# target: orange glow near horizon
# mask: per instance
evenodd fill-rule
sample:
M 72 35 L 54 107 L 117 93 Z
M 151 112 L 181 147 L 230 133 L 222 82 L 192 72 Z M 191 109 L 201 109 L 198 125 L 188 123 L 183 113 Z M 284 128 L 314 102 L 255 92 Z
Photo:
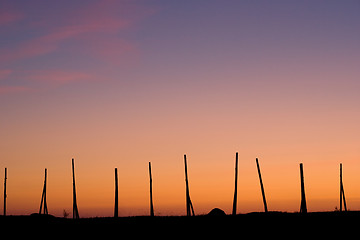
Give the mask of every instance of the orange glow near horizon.
M 147 215 L 149 211 L 149 193 L 148 162 L 152 161 L 154 205 L 155 214 L 185 215 L 185 189 L 183 155 L 187 153 L 190 190 L 190 195 L 197 214 L 205 214 L 215 207 L 221 208 L 227 213 L 231 212 L 234 184 L 234 174 L 235 152 L 239 152 L 238 213 L 263 211 L 260 189 L 256 167 L 255 158 L 259 158 L 269 211 L 298 211 L 300 204 L 300 188 L 299 163 L 304 162 L 305 185 L 309 211 L 330 211 L 339 207 L 339 163 L 343 163 L 343 178 L 348 207 L 355 210 L 360 208 L 358 185 L 360 166 L 358 162 L 360 155 L 357 145 L 359 133 L 358 129 L 348 130 L 338 124 L 336 117 L 329 121 L 329 114 L 312 114 L 313 125 L 296 110 L 289 109 L 286 120 L 281 112 L 275 108 L 271 114 L 266 113 L 256 116 L 254 109 L 238 112 L 224 108 L 200 108 L 190 114 L 184 105 L 160 115 L 155 114 L 161 110 L 153 108 L 153 113 L 132 111 L 132 118 L 115 112 L 114 108 L 104 109 L 91 100 L 86 103 L 94 106 L 91 110 L 79 108 L 76 102 L 65 110 L 53 109 L 46 104 L 6 116 L 11 123 L 1 132 L 9 138 L 2 142 L 1 168 L 8 167 L 8 214 L 24 214 L 39 211 L 44 173 L 44 168 L 48 168 L 48 207 L 51 214 L 61 216 L 64 209 L 71 214 L 72 206 L 71 158 L 75 158 L 76 179 L 78 204 L 80 216 L 111 216 L 114 202 L 114 167 L 119 169 L 119 215 Z M 357 117 L 347 121 L 349 126 L 355 126 Z M 47 112 L 46 116 L 33 114 L 33 112 Z M 345 117 L 353 114 L 342 111 Z
M 233 201 L 235 152 L 239 152 L 238 191 L 238 213 L 264 211 L 255 160 L 259 159 L 269 211 L 300 211 L 300 183 L 299 162 L 304 164 L 305 186 L 308 211 L 332 211 L 339 206 L 339 164 L 343 163 L 343 181 L 347 205 L 350 210 L 360 210 L 360 113 L 359 109 L 360 97 L 360 18 L 358 1 L 222 1 L 213 0 L 183 1 L 117 1 L 107 0 L 79 1 L 61 0 L 54 8 L 53 1 L 36 1 L 41 7 L 32 1 L 20 0 L 1 0 L 0 8 L 0 181 L 4 176 L 4 167 L 8 169 L 7 194 L 7 211 L 9 215 L 39 212 L 45 167 L 48 171 L 47 204 L 49 213 L 61 217 L 64 210 L 72 215 L 72 188 L 71 159 L 75 158 L 77 200 L 80 217 L 112 216 L 114 205 L 114 168 L 118 168 L 119 184 L 119 216 L 149 215 L 149 187 L 148 162 L 152 162 L 154 215 L 186 215 L 183 154 L 187 154 L 190 195 L 196 214 L 205 214 L 217 206 L 230 215 Z
M 118 167 L 119 175 L 119 216 L 148 215 L 149 211 L 149 187 L 147 167 L 147 160 L 151 157 L 153 168 L 153 183 L 155 215 L 185 215 L 185 189 L 182 154 L 176 159 L 171 157 L 164 159 L 152 157 L 144 153 L 137 156 L 141 159 L 146 159 L 143 164 L 123 165 L 119 162 L 117 166 L 113 163 L 109 164 Z M 218 207 L 231 214 L 234 185 L 234 162 L 235 154 L 224 154 L 225 158 L 214 152 L 210 155 L 195 152 L 188 156 L 188 166 L 190 189 L 190 194 L 197 214 L 205 214 L 215 207 Z M 92 160 L 85 161 L 80 158 L 75 159 L 77 192 L 78 204 L 80 215 L 84 217 L 97 216 L 112 216 L 114 200 L 114 168 L 106 164 Z M 269 210 L 274 211 L 298 211 L 300 202 L 300 190 L 299 167 L 296 159 L 288 163 L 284 162 L 284 156 L 271 160 L 263 157 L 259 158 Z M 339 207 L 339 163 L 335 160 L 343 157 L 331 155 L 334 159 L 332 165 L 325 165 L 320 162 L 314 164 L 309 161 L 304 161 L 305 187 L 308 206 L 309 211 L 331 211 Z M 35 171 L 31 166 L 8 167 L 8 214 L 27 214 L 38 211 L 43 183 L 43 170 L 38 167 Z M 64 209 L 71 214 L 72 208 L 72 192 L 71 173 L 70 162 L 64 160 L 62 164 L 48 168 L 48 207 L 51 214 L 61 216 Z M 243 213 L 255 211 L 263 211 L 260 188 L 256 171 L 255 158 L 251 159 L 240 154 L 239 159 L 238 206 L 238 212 Z M 357 210 L 360 203 L 356 183 L 359 179 L 357 161 L 347 160 L 343 162 L 344 187 L 349 209 Z

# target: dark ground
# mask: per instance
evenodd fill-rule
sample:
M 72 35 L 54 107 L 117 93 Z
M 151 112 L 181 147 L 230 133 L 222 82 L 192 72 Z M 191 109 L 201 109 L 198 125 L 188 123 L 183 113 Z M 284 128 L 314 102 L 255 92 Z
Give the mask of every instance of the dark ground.
M 360 228 L 360 211 L 349 211 L 347 212 L 317 212 L 304 214 L 279 212 L 239 214 L 235 216 L 228 215 L 224 216 L 207 216 L 205 215 L 193 217 L 177 216 L 161 217 L 135 216 L 137 217 L 101 218 L 84 218 L 76 220 L 43 215 L 21 216 L 0 216 L 0 228 L 3 233 L 9 232 L 13 234 L 8 236 L 40 236 L 44 238 L 48 236 L 59 238 L 78 237 L 95 237 L 100 236 L 103 238 L 139 238 L 148 237 L 159 238 L 200 237 L 201 239 L 209 237 L 214 238 L 243 238 L 247 239 L 256 238 L 271 237 L 293 239 L 312 237 L 321 237 L 321 239 L 338 236 L 344 238 L 359 238 Z

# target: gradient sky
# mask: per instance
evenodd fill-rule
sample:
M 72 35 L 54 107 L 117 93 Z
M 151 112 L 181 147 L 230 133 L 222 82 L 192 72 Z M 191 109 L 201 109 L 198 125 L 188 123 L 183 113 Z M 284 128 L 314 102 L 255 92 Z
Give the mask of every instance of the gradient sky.
M 149 214 L 148 162 L 152 161 L 154 205 L 156 215 L 185 215 L 185 190 L 183 154 L 187 154 L 190 192 L 196 214 L 206 213 L 216 206 L 230 214 L 232 206 L 235 152 L 239 154 L 238 213 L 263 210 L 255 159 L 259 158 L 269 210 L 284 211 L 298 211 L 300 206 L 299 163 L 303 161 L 308 211 L 334 210 L 339 204 L 339 163 L 343 162 L 343 180 L 348 209 L 360 210 L 360 109 L 360 1 L 214 1 L 210 0 L 182 1 L 155 0 L 145 1 L 11 1 L 1 0 L 0 8 L 0 178 L 4 176 L 3 168 L 8 167 L 8 214 L 28 214 L 39 210 L 43 183 L 44 168 L 48 168 L 48 213 L 61 216 L 64 209 L 72 212 L 71 158 L 75 158 L 79 216 L 112 216 L 114 200 L 114 167 L 119 171 L 119 216 Z

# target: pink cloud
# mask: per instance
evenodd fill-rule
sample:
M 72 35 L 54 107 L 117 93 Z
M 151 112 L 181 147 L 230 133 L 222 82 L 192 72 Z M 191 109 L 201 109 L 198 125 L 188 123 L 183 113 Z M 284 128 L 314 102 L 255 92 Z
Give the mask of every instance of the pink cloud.
M 28 75 L 27 79 L 33 82 L 37 82 L 51 84 L 59 85 L 72 82 L 93 80 L 93 76 L 90 74 L 82 72 L 69 71 L 59 70 L 39 70 L 37 71 L 31 71 L 33 72 L 26 74 Z
M 0 62 L 11 62 L 24 59 L 33 57 L 49 53 L 49 52 L 53 52 L 57 48 L 56 44 L 48 42 L 43 42 L 38 39 L 35 39 L 21 44 L 15 48 L 13 49 L 0 49 Z
M 43 55 L 56 51 L 64 41 L 73 40 L 80 40 L 84 42 L 98 34 L 109 36 L 117 33 L 121 30 L 126 28 L 130 25 L 129 21 L 115 14 L 113 10 L 113 2 L 105 1 L 106 5 L 102 0 L 70 14 L 63 15 L 66 16 L 58 26 L 49 26 L 49 28 L 42 26 L 42 30 L 46 30 L 43 35 L 19 43 L 18 45 L 11 48 L 6 48 L 0 49 L 0 62 L 11 62 Z M 0 24 L 18 20 L 22 15 L 18 14 L 4 13 L 0 13 Z
M 80 9 L 69 9 L 69 12 L 63 14 L 63 17 L 54 21 L 46 22 L 47 18 L 40 25 L 38 19 L 36 24 L 32 26 L 31 21 L 27 23 L 27 26 L 37 27 L 42 34 L 6 48 L 0 48 L 0 63 L 9 63 L 25 59 L 29 59 L 40 56 L 52 53 L 59 50 L 65 41 L 69 41 L 78 45 L 78 47 L 75 51 L 81 51 L 84 46 L 90 45 L 94 48 L 87 48 L 86 51 L 107 61 L 110 59 L 113 62 L 122 62 L 120 56 L 133 53 L 137 56 L 138 50 L 131 41 L 124 39 L 120 39 L 118 34 L 123 30 L 133 27 L 136 21 L 154 13 L 154 9 L 130 2 L 125 2 L 108 0 L 98 1 L 84 6 Z M 9 13 L 5 12 L 0 14 L 0 24 L 20 20 L 24 15 L 17 13 Z
M 3 25 L 4 25 L 21 20 L 22 18 L 23 20 L 23 14 L 15 12 L 6 12 L 0 11 L 0 26 Z
M 91 58 L 95 61 L 99 61 L 99 67 L 105 67 L 101 62 L 105 62 L 107 66 L 132 63 L 138 57 L 140 52 L 135 43 L 119 35 L 122 31 L 129 30 L 134 27 L 135 22 L 150 14 L 154 14 L 152 10 L 134 3 L 128 2 L 106 0 L 92 3 L 79 9 L 73 9 L 69 8 L 69 12 L 62 14 L 60 18 L 39 18 L 31 22 L 31 16 L 27 16 L 28 20 L 24 26 L 26 31 L 31 29 L 35 35 L 28 35 L 29 39 L 19 38 L 20 42 L 15 42 L 5 47 L 0 47 L 0 64 L 4 66 L 8 66 L 15 62 L 27 59 L 31 59 L 56 52 L 60 52 L 65 56 L 70 58 L 75 55 L 78 58 Z M 95 75 L 84 72 L 65 69 L 37 70 L 29 70 L 25 72 L 14 72 L 9 69 L 0 69 L 0 79 L 7 79 L 10 75 L 14 77 L 14 82 L 17 79 L 27 80 L 32 89 L 46 89 L 69 83 L 83 81 L 95 81 Z M 16 13 L 5 13 L 0 11 L 0 25 L 22 20 L 24 15 Z M 0 93 L 12 93 L 26 91 L 30 88 L 22 86 L 1 86 Z M 100 72 L 105 70 L 98 69 Z
M 103 20 L 102 22 L 82 24 L 60 27 L 56 29 L 49 33 L 37 38 L 21 43 L 14 49 L 0 49 L 0 61 L 5 62 L 14 61 L 38 56 L 46 54 L 53 52 L 58 49 L 60 44 L 64 41 L 72 39 L 78 37 L 85 34 L 92 34 L 102 32 L 112 32 L 120 29 L 128 25 L 127 24 L 126 21 L 116 20 Z
M 7 78 L 13 71 L 9 69 L 0 69 L 0 80 L 3 79 Z
M 30 88 L 23 86 L 0 86 L 0 95 L 7 94 L 17 93 L 24 92 L 31 90 Z
M 32 87 L 27 87 L 23 85 L 19 86 L 0 86 L 0 95 L 5 94 L 9 94 L 22 92 L 26 92 L 32 90 L 34 91 L 39 90 L 44 90 L 61 85 L 66 84 L 73 82 L 89 81 L 93 81 L 95 79 L 93 75 L 87 73 L 74 71 L 54 70 L 38 70 L 34 71 L 27 71 L 16 73 L 21 78 L 25 79 L 29 82 Z M 8 74 L 8 70 L 3 70 L 4 74 Z M 2 71 L 0 70 L 0 76 Z

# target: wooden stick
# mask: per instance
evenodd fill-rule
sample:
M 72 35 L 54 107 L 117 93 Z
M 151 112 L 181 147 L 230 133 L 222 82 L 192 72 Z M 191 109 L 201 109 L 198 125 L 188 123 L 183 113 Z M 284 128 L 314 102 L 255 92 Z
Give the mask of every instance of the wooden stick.
M 189 200 L 190 202 L 189 192 L 188 181 L 187 170 L 187 166 L 186 155 L 185 153 L 184 158 L 185 171 L 185 175 L 186 191 L 186 208 L 187 216 L 190 216 L 191 215 L 190 210 L 190 205 Z
M 194 217 L 195 215 L 192 203 L 190 198 L 189 189 L 188 179 L 187 168 L 186 154 L 184 154 L 185 173 L 186 190 L 186 204 L 187 216 L 191 216 L 191 212 Z
M 342 212 L 342 163 L 340 163 L 340 206 L 339 211 Z
M 233 206 L 232 215 L 236 215 L 237 207 L 237 190 L 238 174 L 238 152 L 236 152 L 235 169 L 235 187 L 234 191 Z
M 300 163 L 300 170 L 301 186 L 301 201 L 300 212 L 303 213 L 307 213 L 307 209 L 305 193 L 304 178 L 303 169 L 303 165 L 304 164 Z
M 344 202 L 344 210 L 347 211 L 345 196 L 343 184 L 342 177 L 342 163 L 340 163 L 340 212 L 342 212 L 342 205 L 343 205 L 342 203 Z
M 118 217 L 118 177 L 117 168 L 115 168 L 115 201 L 114 212 L 114 216 L 115 218 Z
M 153 217 L 154 215 L 153 201 L 152 190 L 152 179 L 151 166 L 151 162 L 149 162 L 149 171 L 150 187 L 150 216 Z
M 48 214 L 47 201 L 47 170 L 45 167 L 45 173 L 44 188 L 45 189 L 44 192 L 45 192 L 44 197 L 44 214 Z
M 7 185 L 7 168 L 5 168 L 4 184 L 4 202 L 3 211 L 3 215 L 6 216 L 6 205 L 7 191 L 7 187 L 6 189 Z
M 75 181 L 75 177 L 74 162 L 74 158 L 72 158 L 72 167 L 73 183 L 73 219 L 78 219 L 79 217 L 79 215 L 77 205 L 76 194 Z
M 43 190 L 41 201 L 39 212 L 39 214 L 41 214 L 42 208 L 42 206 L 44 210 L 43 211 L 44 214 L 48 214 L 47 203 L 46 199 L 47 179 L 47 170 L 45 167 L 45 174 Z
M 264 207 L 264 211 L 267 212 L 268 212 L 266 199 L 265 194 L 265 193 L 262 180 L 260 168 L 258 161 L 258 158 L 256 158 L 257 169 L 258 171 L 259 178 L 261 189 L 263 201 Z

